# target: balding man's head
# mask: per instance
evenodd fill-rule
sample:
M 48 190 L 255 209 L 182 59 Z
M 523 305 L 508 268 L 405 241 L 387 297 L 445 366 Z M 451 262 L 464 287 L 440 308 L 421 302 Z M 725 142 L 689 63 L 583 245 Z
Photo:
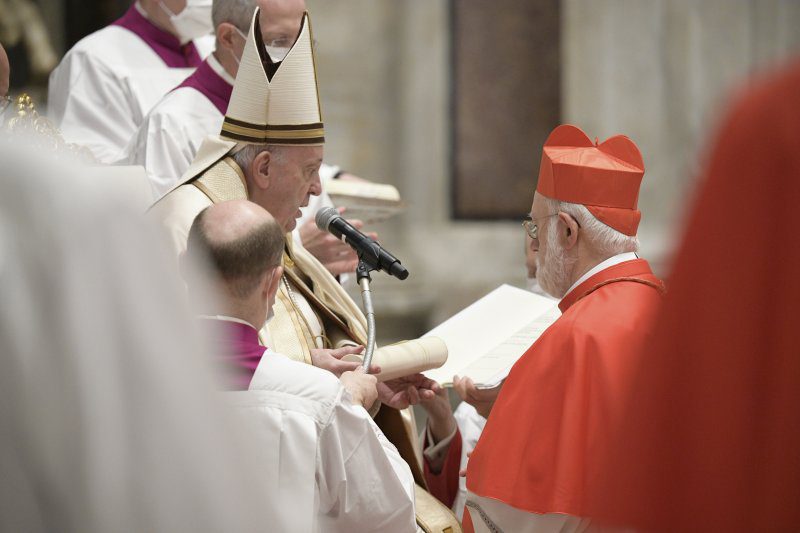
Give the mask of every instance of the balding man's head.
M 245 299 L 251 296 L 259 287 L 266 273 L 280 265 L 285 239 L 281 227 L 267 211 L 254 203 L 244 200 L 235 200 L 212 205 L 205 209 L 196 217 L 189 231 L 187 253 L 191 256 L 208 257 L 215 272 L 228 290 L 229 295 L 234 298 Z

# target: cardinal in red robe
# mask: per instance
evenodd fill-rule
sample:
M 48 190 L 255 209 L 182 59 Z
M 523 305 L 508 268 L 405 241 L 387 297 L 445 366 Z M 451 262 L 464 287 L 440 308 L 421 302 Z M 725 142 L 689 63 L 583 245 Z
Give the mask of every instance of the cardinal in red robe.
M 800 532 L 800 272 L 800 238 L 796 232 L 800 189 L 800 60 L 792 65 L 751 86 L 732 107 L 717 136 L 670 278 L 670 287 L 652 341 L 630 394 L 629 408 L 610 450 L 593 515 L 618 525 L 648 531 Z
M 528 350 L 512 369 L 492 408 L 488 421 L 467 466 L 466 531 L 581 531 L 589 524 L 587 497 L 595 480 L 600 448 L 597 444 L 623 412 L 629 382 L 641 356 L 640 345 L 646 341 L 665 289 L 646 261 L 637 257 L 637 230 L 641 215 L 636 205 L 644 169 L 641 153 L 631 139 L 619 134 L 599 144 L 574 125 L 561 125 L 550 134 L 544 146 L 537 189 L 529 218 L 524 224 L 538 255 L 537 277 L 544 291 L 560 299 L 561 316 Z

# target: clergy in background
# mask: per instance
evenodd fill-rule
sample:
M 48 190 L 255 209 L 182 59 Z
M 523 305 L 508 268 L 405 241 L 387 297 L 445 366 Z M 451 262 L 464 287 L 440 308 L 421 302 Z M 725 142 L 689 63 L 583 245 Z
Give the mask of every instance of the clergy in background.
M 413 531 L 415 527 L 414 508 L 414 481 L 408 466 L 374 423 L 367 410 L 377 401 L 376 378 L 360 369 L 342 374 L 338 380 L 332 373 L 287 358 L 260 344 L 257 333 L 268 319 L 282 276 L 281 262 L 285 240 L 282 227 L 263 208 L 244 199 L 214 204 L 199 213 L 190 230 L 187 252 L 194 265 L 208 259 L 211 284 L 216 287 L 219 301 L 204 309 L 203 328 L 216 332 L 215 355 L 228 371 L 228 389 L 248 391 L 226 393 L 254 432 L 256 448 L 263 452 L 258 472 L 269 488 L 263 496 L 262 512 L 271 519 L 271 531 Z M 188 277 L 190 294 L 196 281 L 204 289 L 207 276 Z
M 207 137 L 181 183 L 153 206 L 149 214 L 167 231 L 177 257 L 185 249 L 190 225 L 198 213 L 214 203 L 236 199 L 248 199 L 266 209 L 288 234 L 295 228 L 301 206 L 321 190 L 319 170 L 323 155 L 324 131 L 318 97 L 309 14 L 304 16 L 297 40 L 279 65 L 274 62 L 263 47 L 257 8 L 252 24 L 220 135 Z M 274 307 L 275 316 L 261 332 L 262 344 L 293 359 L 327 369 L 338 375 L 358 364 L 339 360 L 342 356 L 358 351 L 366 342 L 366 320 L 357 305 L 325 267 L 287 234 L 281 284 Z M 410 466 L 417 482 L 425 485 L 415 447 L 416 433 L 410 413 L 403 415 L 397 410 L 407 408 L 413 395 L 430 396 L 439 386 L 419 374 L 378 385 L 383 405 L 375 419 Z M 417 489 L 416 507 L 421 523 L 433 524 L 442 523 L 457 533 L 459 527 L 454 515 L 425 491 Z
M 193 73 L 155 105 L 139 127 L 123 154 L 123 162 L 145 166 L 151 181 L 155 200 L 174 186 L 189 167 L 205 136 L 219 133 L 226 112 L 256 4 L 261 8 L 260 25 L 265 44 L 273 55 L 274 61 L 281 61 L 298 34 L 305 7 L 304 0 L 279 1 L 275 0 L 213 0 L 212 19 L 216 38 L 215 49 Z M 274 42 L 287 47 L 274 48 Z
M 211 17 L 211 0 L 137 0 L 124 15 L 110 25 L 86 37 L 73 46 L 50 76 L 48 92 L 48 115 L 61 130 L 66 140 L 88 148 L 100 163 L 113 163 L 120 158 L 123 150 L 151 108 L 168 92 L 193 72 L 213 48 Z
M 550 134 L 544 146 L 537 189 L 525 227 L 537 252 L 537 278 L 545 291 L 560 299 L 561 316 L 529 349 L 512 368 L 491 410 L 485 428 L 467 466 L 466 531 L 582 531 L 587 525 L 587 495 L 599 463 L 598 444 L 624 408 L 625 393 L 664 290 L 646 261 L 637 257 L 637 230 L 641 215 L 636 206 L 644 168 L 642 157 L 634 142 L 620 134 L 598 144 L 574 125 L 560 125 Z

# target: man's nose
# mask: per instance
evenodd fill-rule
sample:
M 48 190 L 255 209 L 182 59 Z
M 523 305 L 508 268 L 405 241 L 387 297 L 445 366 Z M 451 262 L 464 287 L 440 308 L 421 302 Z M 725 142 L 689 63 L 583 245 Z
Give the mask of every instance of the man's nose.
M 318 173 L 312 182 L 309 190 L 309 194 L 316 196 L 320 195 L 322 191 L 321 183 Z

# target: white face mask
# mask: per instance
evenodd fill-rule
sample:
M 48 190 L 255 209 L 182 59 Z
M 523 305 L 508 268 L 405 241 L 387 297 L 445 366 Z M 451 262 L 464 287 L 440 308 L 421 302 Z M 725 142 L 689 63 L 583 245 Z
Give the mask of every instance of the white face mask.
M 209 34 L 213 32 L 213 25 L 211 15 L 212 7 L 210 1 L 202 0 L 188 0 L 185 8 L 178 14 L 173 13 L 161 0 L 159 3 L 163 11 L 169 15 L 170 21 L 177 33 L 181 44 L 185 44 L 195 39 Z
M 290 47 L 279 47 L 266 45 L 265 47 L 267 52 L 274 63 L 283 61 L 290 49 Z
M 277 63 L 282 61 L 288 53 L 291 47 L 280 47 L 265 45 L 265 50 L 273 62 L 273 63 Z M 247 42 L 247 37 L 242 31 L 237 28 L 235 28 L 238 33 L 244 38 L 245 42 Z M 238 65 L 238 59 L 237 62 Z

